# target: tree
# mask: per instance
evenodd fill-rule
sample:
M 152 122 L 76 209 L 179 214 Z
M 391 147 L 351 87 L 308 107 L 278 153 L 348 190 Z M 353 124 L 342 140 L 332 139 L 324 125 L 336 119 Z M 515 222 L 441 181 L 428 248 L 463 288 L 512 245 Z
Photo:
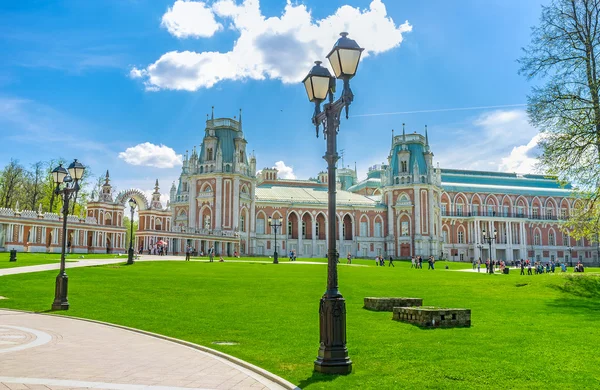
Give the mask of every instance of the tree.
M 31 210 L 36 210 L 37 203 L 41 201 L 44 196 L 44 183 L 47 178 L 44 167 L 44 163 L 40 161 L 41 162 L 36 162 L 31 165 L 31 170 L 25 173 L 26 178 L 25 183 L 25 191 L 27 199 L 26 207 Z
M 532 28 L 532 37 L 530 45 L 524 49 L 524 55 L 519 61 L 521 65 L 520 73 L 530 79 L 541 78 L 541 86 L 534 86 L 528 98 L 528 112 L 531 123 L 540 130 L 541 136 L 539 143 L 541 149 L 540 164 L 549 174 L 556 175 L 561 182 L 571 181 L 575 186 L 574 195 L 582 200 L 572 211 L 569 220 L 565 226 L 575 238 L 595 236 L 600 226 L 600 90 L 599 69 L 597 63 L 600 52 L 600 0 L 553 0 L 549 6 L 543 6 L 539 26 Z
M 0 206 L 6 208 L 11 208 L 15 206 L 17 200 L 23 195 L 24 177 L 25 171 L 22 165 L 18 164 L 18 160 L 11 159 L 9 164 L 0 172 Z

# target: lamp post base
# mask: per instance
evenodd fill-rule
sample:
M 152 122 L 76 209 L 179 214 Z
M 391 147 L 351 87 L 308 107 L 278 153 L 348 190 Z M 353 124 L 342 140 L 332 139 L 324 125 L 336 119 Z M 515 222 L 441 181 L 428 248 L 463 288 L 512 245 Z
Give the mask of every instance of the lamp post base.
M 63 272 L 58 274 L 56 278 L 55 293 L 55 297 L 54 301 L 52 305 L 52 310 L 69 310 L 69 304 L 67 296 L 68 286 L 68 277 L 66 273 Z
M 320 320 L 320 346 L 318 356 L 314 363 L 314 370 L 321 373 L 330 374 L 343 375 L 351 373 L 352 369 L 352 362 L 348 355 L 348 351 L 346 347 L 346 317 L 345 300 L 341 295 L 336 297 L 329 297 L 325 296 L 321 297 L 319 314 Z
M 134 252 L 133 248 L 129 248 L 128 253 L 128 255 L 127 264 L 130 265 L 134 264 Z
M 276 250 L 274 253 L 273 260 L 274 258 L 273 262 L 274 264 L 278 264 L 278 253 Z

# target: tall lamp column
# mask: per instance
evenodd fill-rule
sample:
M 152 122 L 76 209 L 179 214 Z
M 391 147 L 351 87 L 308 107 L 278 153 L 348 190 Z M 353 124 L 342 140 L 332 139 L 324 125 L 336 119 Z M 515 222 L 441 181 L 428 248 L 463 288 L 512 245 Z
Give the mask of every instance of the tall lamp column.
M 70 199 L 77 197 L 77 194 L 80 188 L 79 183 L 84 174 L 85 168 L 76 158 L 69 166 L 67 171 L 61 164 L 52 171 L 52 177 L 56 187 L 54 193 L 63 197 L 63 205 L 62 209 L 63 219 L 62 244 L 61 251 L 60 271 L 56 278 L 55 287 L 55 297 L 52 306 L 52 310 L 69 310 L 68 293 L 68 277 L 65 271 L 65 256 L 67 237 L 68 233 L 67 224 Z
M 127 264 L 131 266 L 134 262 L 133 236 L 133 227 L 134 221 L 133 223 L 134 214 L 137 204 L 136 200 L 132 198 L 129 201 L 130 210 L 131 214 L 130 225 L 130 243 L 128 253 L 128 257 Z
M 349 357 L 346 345 L 346 314 L 345 301 L 338 288 L 336 238 L 336 164 L 339 157 L 337 153 L 337 138 L 342 110 L 345 109 L 346 118 L 348 118 L 348 109 L 353 100 L 354 96 L 350 88 L 350 79 L 355 75 L 363 49 L 343 32 L 327 57 L 334 72 L 335 78 L 318 60 L 303 81 L 310 102 L 315 103 L 315 110 L 312 119 L 318 138 L 320 125 L 323 125 L 323 132 L 327 147 L 324 158 L 328 165 L 328 260 L 327 289 L 320 301 L 319 313 L 320 325 L 320 348 L 314 366 L 315 371 L 330 374 L 349 374 L 352 369 L 352 362 Z M 343 80 L 343 89 L 340 98 L 334 102 L 336 79 Z M 326 99 L 328 101 L 321 112 L 321 105 Z
M 274 230 L 274 242 L 275 240 L 274 253 L 273 258 L 274 258 L 273 262 L 274 264 L 278 264 L 277 240 L 277 229 L 282 226 L 281 221 L 278 219 L 273 220 L 271 216 L 268 219 L 268 223 L 270 227 Z
M 489 252 L 490 258 L 489 265 L 488 269 L 490 274 L 494 273 L 493 261 L 492 250 L 492 244 L 496 239 L 497 235 L 497 231 L 495 228 L 492 236 L 492 233 L 486 235 L 486 230 L 484 229 L 482 230 L 484 242 L 487 242 L 489 245 Z

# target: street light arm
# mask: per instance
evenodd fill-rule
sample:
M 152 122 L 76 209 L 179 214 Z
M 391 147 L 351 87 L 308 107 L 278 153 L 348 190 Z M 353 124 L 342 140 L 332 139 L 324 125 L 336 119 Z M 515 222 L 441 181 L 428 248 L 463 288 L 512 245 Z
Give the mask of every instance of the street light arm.
M 350 87 L 349 79 L 344 79 L 344 85 L 341 98 L 333 102 L 333 92 L 329 91 L 329 103 L 326 103 L 323 107 L 323 111 L 321 111 L 320 102 L 315 101 L 315 111 L 312 119 L 313 123 L 316 127 L 317 139 L 320 125 L 324 125 L 323 131 L 324 137 L 326 140 L 328 135 L 327 133 L 328 129 L 334 129 L 337 133 L 339 130 L 340 118 L 342 110 L 345 109 L 346 119 L 348 119 L 349 106 L 353 102 L 354 96 Z

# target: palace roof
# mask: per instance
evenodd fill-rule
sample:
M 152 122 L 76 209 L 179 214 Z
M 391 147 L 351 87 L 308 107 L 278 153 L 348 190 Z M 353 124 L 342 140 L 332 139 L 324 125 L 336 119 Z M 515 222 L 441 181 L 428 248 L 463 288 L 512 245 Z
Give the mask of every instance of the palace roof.
M 311 205 L 318 204 L 326 206 L 328 201 L 328 197 L 327 188 L 307 186 L 300 187 L 296 186 L 284 186 L 272 184 L 265 184 L 256 187 L 255 194 L 257 202 L 278 202 L 296 204 L 304 204 Z M 336 204 L 340 205 L 357 206 L 378 206 L 380 197 L 375 196 L 369 197 L 337 189 Z
M 569 184 L 562 186 L 557 181 L 555 177 L 550 176 L 527 174 L 522 175 L 514 173 L 493 172 L 449 169 L 442 169 L 442 186 L 445 191 L 451 192 L 503 193 L 507 194 L 541 196 L 562 196 L 567 197 L 571 195 L 573 187 Z

